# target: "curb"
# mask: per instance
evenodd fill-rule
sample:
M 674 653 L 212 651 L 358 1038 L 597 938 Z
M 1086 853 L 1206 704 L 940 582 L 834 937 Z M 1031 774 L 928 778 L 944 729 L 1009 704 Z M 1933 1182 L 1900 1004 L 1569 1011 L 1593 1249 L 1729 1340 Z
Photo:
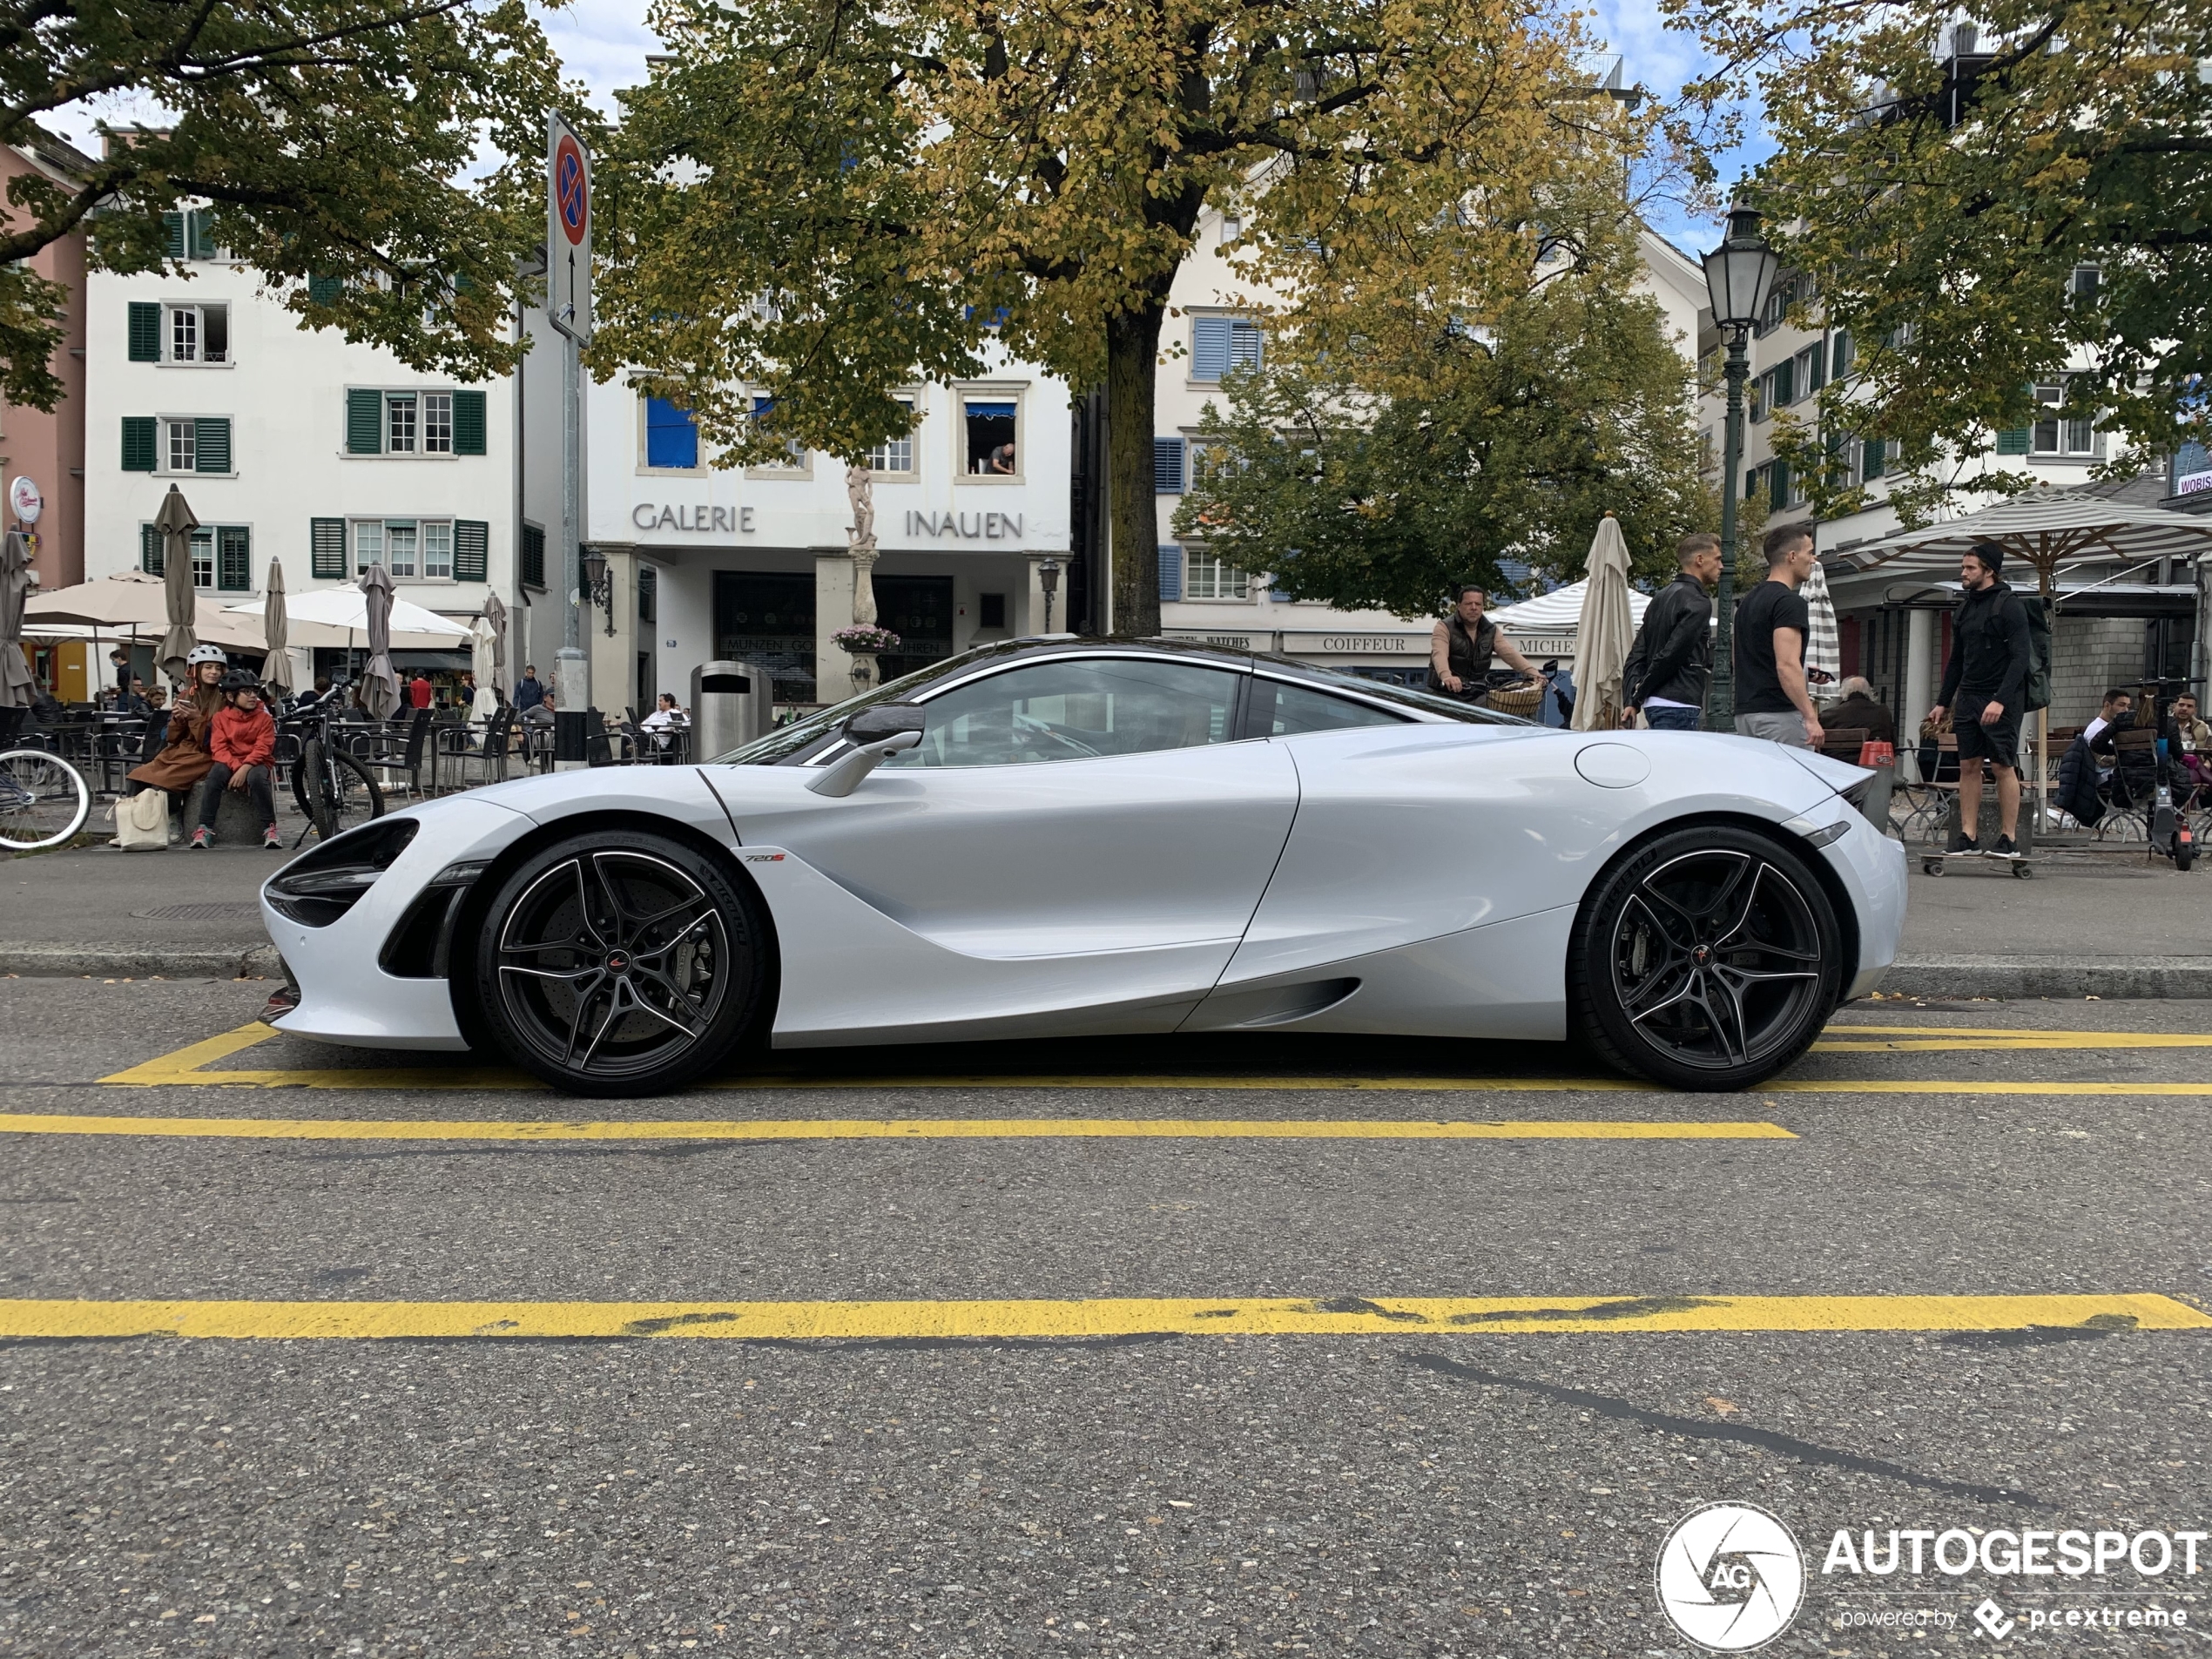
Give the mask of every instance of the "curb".
M 2045 955 L 1918 957 L 1901 959 L 1885 974 L 1879 988 L 1884 995 L 1955 998 L 2036 999 L 2212 999 L 2212 956 L 2104 957 Z
M 64 977 L 199 979 L 242 979 L 280 976 L 283 971 L 278 952 L 272 945 L 215 945 L 100 944 L 66 946 L 0 942 L 0 976 L 38 978 Z

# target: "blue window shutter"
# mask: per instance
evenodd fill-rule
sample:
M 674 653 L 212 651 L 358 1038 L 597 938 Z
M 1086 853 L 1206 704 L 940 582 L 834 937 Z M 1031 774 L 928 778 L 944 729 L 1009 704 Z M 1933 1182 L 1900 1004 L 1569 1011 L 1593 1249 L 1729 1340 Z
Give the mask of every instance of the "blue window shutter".
M 346 521 L 342 518 L 311 518 L 311 573 L 315 579 L 343 579 L 347 575 L 347 543 Z
M 1231 368 L 1258 369 L 1262 365 L 1263 339 L 1261 331 L 1256 324 L 1241 320 L 1233 321 L 1230 333 L 1229 353 Z
M 383 394 L 374 389 L 348 388 L 347 395 L 347 451 L 354 455 L 376 455 L 383 452 Z
M 1153 465 L 1156 494 L 1179 495 L 1184 490 L 1184 441 L 1178 437 L 1156 437 L 1153 442 Z
M 199 473 L 226 474 L 232 472 L 232 421 L 226 417 L 199 419 L 195 421 L 195 470 Z
M 1218 381 L 1230 367 L 1233 320 L 1226 317 L 1200 317 L 1193 319 L 1191 378 L 1200 381 Z
M 241 526 L 220 526 L 217 531 L 217 586 L 219 590 L 229 592 L 251 592 L 252 583 L 250 529 Z
M 164 576 L 165 566 L 165 546 L 163 533 L 151 523 L 142 523 L 140 529 L 142 570 L 148 575 L 158 577 Z
M 482 582 L 488 579 L 489 523 L 483 521 L 456 520 L 454 528 L 454 573 L 455 580 L 464 582 Z
M 482 389 L 457 389 L 452 394 L 453 451 L 455 455 L 481 456 L 487 453 L 487 395 Z
M 153 302 L 130 302 L 128 309 L 128 361 L 158 362 L 161 359 L 161 306 Z
M 1182 549 L 1178 545 L 1163 543 L 1158 547 L 1158 577 L 1159 596 L 1162 601 L 1179 601 L 1182 596 L 1183 582 Z

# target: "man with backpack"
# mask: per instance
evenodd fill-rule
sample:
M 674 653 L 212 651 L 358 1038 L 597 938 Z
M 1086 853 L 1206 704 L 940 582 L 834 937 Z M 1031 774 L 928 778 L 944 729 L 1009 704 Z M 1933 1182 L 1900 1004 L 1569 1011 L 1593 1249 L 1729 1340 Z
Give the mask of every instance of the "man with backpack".
M 1976 542 L 1961 558 L 1962 597 L 1953 617 L 1952 648 L 1931 720 L 1939 720 L 1952 708 L 1959 764 L 1960 852 L 1977 853 L 1982 788 L 1981 760 L 1987 760 L 1996 773 L 2000 830 L 1991 853 L 2002 857 L 2017 857 L 2015 842 L 2021 791 L 2018 750 L 2034 654 L 2027 606 L 2019 595 L 1998 577 L 2005 551 L 1996 542 Z

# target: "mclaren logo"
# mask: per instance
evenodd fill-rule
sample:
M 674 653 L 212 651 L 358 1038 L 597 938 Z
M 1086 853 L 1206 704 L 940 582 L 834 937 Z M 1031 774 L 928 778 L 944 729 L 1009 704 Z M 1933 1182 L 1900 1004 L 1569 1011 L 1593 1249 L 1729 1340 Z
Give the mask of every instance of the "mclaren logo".
M 1778 1518 L 1757 1506 L 1718 1501 L 1693 1511 L 1673 1526 L 1660 1549 L 1656 1587 L 1661 1605 L 1676 1629 L 1692 1643 L 1714 1652 L 1746 1652 L 1766 1645 L 1785 1631 L 1800 1606 L 1804 1592 L 1804 1561 L 1792 1534 Z

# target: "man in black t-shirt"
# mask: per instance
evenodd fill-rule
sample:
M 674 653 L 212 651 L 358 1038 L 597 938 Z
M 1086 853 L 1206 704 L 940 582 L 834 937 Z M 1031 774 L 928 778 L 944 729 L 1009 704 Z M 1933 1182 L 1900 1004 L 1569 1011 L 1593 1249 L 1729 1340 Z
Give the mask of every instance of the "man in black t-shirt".
M 1793 746 L 1817 748 L 1824 737 L 1808 688 L 1803 655 L 1810 623 L 1807 602 L 1797 590 L 1815 564 L 1813 540 L 1805 525 L 1795 523 L 1770 529 L 1762 543 L 1770 575 L 1736 607 L 1733 629 L 1734 702 L 1737 732 Z

